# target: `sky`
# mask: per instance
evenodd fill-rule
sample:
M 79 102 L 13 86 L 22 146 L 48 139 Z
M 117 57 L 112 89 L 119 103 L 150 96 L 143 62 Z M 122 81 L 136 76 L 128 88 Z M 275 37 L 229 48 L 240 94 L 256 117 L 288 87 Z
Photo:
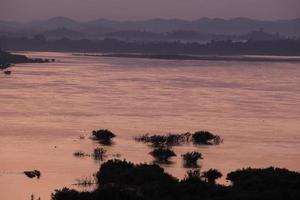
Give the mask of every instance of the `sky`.
M 57 16 L 63 16 L 82 21 L 86 21 L 100 18 L 104 18 L 122 20 L 138 20 L 154 18 L 174 18 L 191 20 L 203 17 L 218 18 L 224 18 L 226 19 L 238 17 L 245 17 L 264 20 L 291 19 L 300 17 L 300 0 L 0 0 L 0 20 L 27 21 L 41 19 L 46 19 Z

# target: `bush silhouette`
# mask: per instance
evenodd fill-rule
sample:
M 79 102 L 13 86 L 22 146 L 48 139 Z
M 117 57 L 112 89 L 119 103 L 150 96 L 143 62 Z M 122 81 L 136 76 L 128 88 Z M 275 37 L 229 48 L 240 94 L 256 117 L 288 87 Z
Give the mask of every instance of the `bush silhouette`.
M 95 140 L 98 140 L 101 144 L 105 144 L 107 145 L 111 144 L 111 139 L 117 136 L 109 130 L 105 129 L 101 129 L 96 131 L 94 130 L 92 133 L 93 136 Z
M 300 196 L 299 188 L 300 184 L 300 173 L 290 171 L 286 169 L 271 168 L 261 169 L 245 169 L 237 170 L 228 174 L 227 179 L 232 181 L 232 185 L 227 186 L 215 184 L 215 180 L 222 175 L 217 170 L 211 169 L 201 175 L 200 170 L 192 170 L 188 171 L 186 177 L 180 181 L 172 176 L 164 172 L 164 169 L 155 164 L 134 164 L 125 160 L 109 160 L 102 164 L 96 175 L 98 186 L 93 192 L 79 192 L 75 190 L 64 188 L 60 190 L 56 190 L 52 196 L 52 200 L 97 200 L 101 199 L 124 200 L 194 200 L 200 199 L 207 200 L 277 200 L 298 200 Z M 202 180 L 204 176 L 206 181 Z
M 149 154 L 153 156 L 157 161 L 161 162 L 168 163 L 170 158 L 176 156 L 175 152 L 168 148 L 160 147 L 158 148 L 157 148 L 150 152 Z
M 149 143 L 154 147 L 169 147 L 183 144 L 189 142 L 189 140 L 191 135 L 188 131 L 187 133 L 179 134 L 170 134 L 172 133 L 165 135 L 152 135 L 146 134 L 141 136 L 135 137 L 135 140 L 140 142 Z
M 203 173 L 202 177 L 204 177 L 208 183 L 213 184 L 215 184 L 216 179 L 220 178 L 221 176 L 222 178 L 222 173 L 215 169 L 209 169 L 208 171 L 204 172 Z
M 286 169 L 270 167 L 269 168 L 261 169 L 249 168 L 237 170 L 229 173 L 226 179 L 231 181 L 234 187 L 248 190 L 253 189 L 267 190 L 274 189 L 293 189 L 300 188 L 300 173 L 290 171 Z
M 198 152 L 194 151 L 192 152 L 188 152 L 182 155 L 182 157 L 184 161 L 184 166 L 187 167 L 197 167 L 198 165 L 197 166 L 197 162 L 199 159 L 203 159 L 202 154 Z
M 92 154 L 94 159 L 97 160 L 103 160 L 105 156 L 106 150 L 102 148 L 98 148 L 100 147 L 94 149 L 94 153 Z
M 220 137 L 211 133 L 207 131 L 199 131 L 195 132 L 192 136 L 192 139 L 195 144 L 202 144 L 206 145 L 219 144 L 221 141 Z

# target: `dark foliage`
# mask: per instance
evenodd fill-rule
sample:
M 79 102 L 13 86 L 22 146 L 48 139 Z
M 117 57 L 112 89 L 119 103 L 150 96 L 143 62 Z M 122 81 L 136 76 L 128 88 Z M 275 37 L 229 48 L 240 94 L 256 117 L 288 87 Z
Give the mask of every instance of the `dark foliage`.
M 182 155 L 182 157 L 184 161 L 184 166 L 187 167 L 196 167 L 198 166 L 197 162 L 199 159 L 203 159 L 202 154 L 198 152 L 192 151 L 194 152 L 188 152 Z
M 106 150 L 102 148 L 98 148 L 100 147 L 94 149 L 94 153 L 92 155 L 95 160 L 101 160 L 101 162 L 104 158 L 106 153 Z
M 153 156 L 156 160 L 156 161 L 165 163 L 169 163 L 169 159 L 176 156 L 175 152 L 168 148 L 160 147 L 158 148 L 157 148 L 150 152 L 149 154 Z
M 89 154 L 84 153 L 86 152 L 81 151 L 77 151 L 72 154 L 76 157 L 82 157 L 89 156 Z
M 208 171 L 204 172 L 203 173 L 202 177 L 204 177 L 208 183 L 213 184 L 215 184 L 216 180 L 217 179 L 221 177 L 222 177 L 222 173 L 220 172 L 216 169 L 209 169 Z
M 99 199 L 125 200 L 194 200 L 198 199 L 209 200 L 298 200 L 300 196 L 299 186 L 300 182 L 300 173 L 289 171 L 285 169 L 270 168 L 262 169 L 244 169 L 229 173 L 227 179 L 232 181 L 233 186 L 226 186 L 218 185 L 213 181 L 204 181 L 199 170 L 194 170 L 188 171 L 187 175 L 184 179 L 180 181 L 165 172 L 163 168 L 155 164 L 134 164 L 130 162 L 118 160 L 109 160 L 101 165 L 100 170 L 95 174 L 99 184 L 97 189 L 92 192 L 80 192 L 65 188 L 61 190 L 56 190 L 52 196 L 52 200 L 101 200 Z M 214 170 L 210 170 L 202 174 L 210 174 L 213 180 L 220 176 L 219 172 Z
M 91 199 L 92 196 L 91 193 L 87 192 L 79 192 L 75 190 L 66 188 L 62 188 L 61 190 L 55 190 L 55 191 L 51 196 L 52 200 L 86 200 Z
M 232 172 L 227 175 L 227 180 L 230 180 L 235 188 L 238 188 L 250 190 L 257 190 L 262 189 L 260 190 L 273 189 L 295 189 L 300 188 L 300 173 L 290 171 L 286 169 L 277 168 L 269 167 L 271 168 L 259 169 L 254 169 L 250 168 L 238 170 Z
M 101 129 L 99 130 L 94 130 L 92 133 L 93 136 L 95 140 L 99 141 L 101 144 L 110 145 L 112 143 L 111 139 L 117 136 L 109 130 L 105 129 Z
M 192 136 L 192 139 L 195 144 L 210 145 L 215 144 L 219 144 L 221 140 L 219 136 L 213 134 L 207 131 L 199 131 L 195 132 Z
M 300 199 L 300 173 L 278 168 L 269 167 L 264 169 L 254 169 L 250 168 L 238 170 L 232 172 L 227 175 L 227 180 L 230 180 L 232 183 L 232 196 L 236 199 L 243 199 L 248 200 L 257 199 L 280 200 L 278 199 L 287 200 L 293 200 Z
M 176 134 L 158 135 L 155 134 L 153 135 L 146 134 L 141 136 L 135 137 L 136 142 L 137 141 L 151 144 L 154 147 L 168 147 L 172 146 L 181 145 L 185 143 L 189 142 L 191 134 L 188 131 L 187 133 L 180 134 Z
M 37 178 L 39 179 L 41 175 L 41 172 L 38 170 L 34 170 L 32 171 L 24 171 L 24 173 L 27 177 L 32 178 L 38 177 Z

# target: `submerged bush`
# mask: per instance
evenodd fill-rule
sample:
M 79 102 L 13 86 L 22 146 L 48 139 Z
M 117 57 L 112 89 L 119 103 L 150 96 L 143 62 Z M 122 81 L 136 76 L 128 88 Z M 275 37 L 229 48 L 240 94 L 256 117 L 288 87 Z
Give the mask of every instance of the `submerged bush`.
M 195 132 L 192 136 L 192 139 L 195 144 L 200 144 L 209 145 L 216 144 L 220 144 L 222 141 L 220 137 L 211 133 L 207 131 L 199 131 Z
M 150 152 L 149 154 L 153 156 L 157 161 L 161 162 L 168 163 L 170 158 L 176 156 L 175 152 L 168 148 L 158 147 L 160 148 L 157 148 Z
M 149 143 L 154 147 L 163 147 L 172 146 L 181 145 L 185 143 L 189 142 L 189 140 L 191 135 L 188 131 L 187 133 L 180 134 L 176 134 L 158 135 L 152 135 L 146 134 L 141 136 L 135 137 L 135 140 L 139 142 Z
M 202 154 L 198 152 L 194 151 L 192 152 L 188 152 L 182 155 L 182 157 L 184 161 L 184 166 L 187 167 L 196 167 L 198 166 L 197 162 L 199 159 L 203 159 Z
M 117 136 L 109 130 L 107 129 L 102 129 L 95 131 L 95 129 L 92 133 L 93 136 L 95 140 L 99 141 L 102 144 L 108 145 L 111 144 L 111 139 Z
M 89 156 L 89 154 L 84 153 L 86 152 L 81 151 L 77 151 L 72 154 L 76 157 L 82 157 Z
M 90 187 L 95 184 L 96 184 L 96 180 L 95 182 L 94 178 L 89 177 L 85 177 L 85 178 L 76 179 L 76 183 L 75 185 L 83 187 Z
M 97 160 L 103 160 L 105 156 L 106 152 L 106 150 L 102 148 L 98 148 L 100 147 L 94 149 L 94 153 L 92 154 L 94 159 Z

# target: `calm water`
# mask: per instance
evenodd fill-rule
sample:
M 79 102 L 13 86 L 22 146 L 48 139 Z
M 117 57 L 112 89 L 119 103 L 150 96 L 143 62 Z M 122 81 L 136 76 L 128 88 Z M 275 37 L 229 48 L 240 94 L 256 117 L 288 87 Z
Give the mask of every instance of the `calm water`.
M 186 170 L 182 168 L 181 154 L 194 148 L 203 153 L 202 169 L 217 168 L 225 174 L 229 171 L 244 167 L 264 167 L 271 166 L 286 167 L 292 170 L 300 170 L 300 65 L 295 63 L 266 63 L 183 61 L 172 61 L 117 58 L 83 57 L 60 53 L 29 53 L 27 55 L 35 57 L 57 58 L 57 63 L 39 64 L 21 64 L 13 67 L 11 76 L 0 75 L 0 199 L 27 200 L 32 193 L 44 200 L 48 200 L 52 191 L 63 186 L 72 187 L 77 178 L 90 177 L 99 167 L 100 163 L 88 158 L 75 158 L 72 154 L 77 150 L 83 150 L 89 153 L 98 145 L 87 139 L 79 140 L 79 135 L 88 135 L 93 129 L 108 128 L 117 134 L 114 146 L 107 148 L 109 157 L 116 153 L 121 153 L 121 157 L 136 162 L 151 162 L 152 158 L 147 153 L 151 150 L 146 146 L 132 140 L 134 136 L 146 133 L 160 133 L 192 131 L 205 129 L 220 135 L 224 139 L 224 143 L 218 146 L 203 147 L 183 146 L 174 148 L 178 156 L 173 160 L 175 164 L 163 167 L 170 173 L 180 178 L 184 177 Z M 40 180 L 27 178 L 21 171 L 40 169 L 43 175 Z M 221 182 L 226 183 L 224 178 Z

